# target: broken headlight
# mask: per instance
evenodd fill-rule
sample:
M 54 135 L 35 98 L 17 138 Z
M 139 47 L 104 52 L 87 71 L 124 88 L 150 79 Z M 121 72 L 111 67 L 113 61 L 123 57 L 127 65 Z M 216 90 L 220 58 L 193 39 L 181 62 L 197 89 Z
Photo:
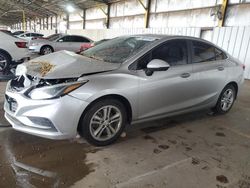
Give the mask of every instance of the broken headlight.
M 32 99 L 51 99 L 63 96 L 69 93 L 78 88 L 84 84 L 88 82 L 89 81 L 80 81 L 82 82 L 67 83 L 63 84 L 59 84 L 50 86 L 46 86 L 38 88 L 34 88 L 30 90 L 26 95 Z

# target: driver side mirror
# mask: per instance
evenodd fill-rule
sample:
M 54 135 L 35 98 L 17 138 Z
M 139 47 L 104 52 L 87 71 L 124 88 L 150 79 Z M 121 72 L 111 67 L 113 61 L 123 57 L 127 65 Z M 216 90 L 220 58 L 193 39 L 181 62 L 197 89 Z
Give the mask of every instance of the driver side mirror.
M 154 73 L 152 72 L 159 71 L 165 71 L 169 69 L 170 65 L 165 61 L 158 59 L 154 59 L 152 60 L 147 64 L 147 68 L 146 68 L 145 72 L 147 76 L 150 76 Z
M 63 42 L 63 39 L 60 39 L 56 42 Z

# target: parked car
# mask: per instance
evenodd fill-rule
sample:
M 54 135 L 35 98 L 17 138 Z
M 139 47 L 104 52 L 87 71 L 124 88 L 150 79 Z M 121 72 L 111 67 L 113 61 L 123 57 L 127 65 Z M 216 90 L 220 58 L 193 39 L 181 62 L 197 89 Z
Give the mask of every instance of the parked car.
M 28 41 L 29 42 L 34 39 L 39 37 L 43 37 L 44 35 L 43 34 L 30 32 L 26 32 L 24 33 L 19 35 L 15 35 L 19 38 L 21 38 Z
M 113 143 L 120 135 L 128 124 L 133 124 L 198 110 L 206 108 L 211 108 L 219 114 L 227 113 L 233 105 L 244 79 L 244 66 L 223 50 L 209 42 L 197 38 L 178 36 L 152 35 L 136 35 L 119 37 L 111 40 L 87 50 L 81 55 L 66 51 L 62 51 L 43 56 L 18 66 L 16 71 L 18 77 L 7 84 L 5 105 L 4 106 L 6 119 L 11 123 L 14 129 L 31 134 L 53 139 L 62 139 L 75 137 L 78 133 L 91 143 L 99 146 Z
M 23 32 L 25 31 L 15 31 L 11 34 L 15 36 L 25 33 Z
M 25 40 L 14 37 L 11 35 L 0 31 L 0 39 L 1 43 L 0 48 L 0 72 L 3 72 L 9 70 L 10 67 L 18 64 L 23 62 L 27 59 L 29 58 L 29 53 L 27 47 L 27 43 Z
M 80 53 L 90 48 L 100 44 L 106 41 L 111 40 L 109 39 L 104 39 L 90 43 L 86 43 L 82 44 L 78 53 Z
M 76 35 L 61 35 L 61 36 L 48 39 L 49 40 L 35 40 L 30 42 L 29 47 L 29 51 L 33 53 L 39 53 L 42 55 L 53 53 L 53 52 L 63 50 L 67 50 L 75 52 L 78 52 L 80 48 L 81 44 L 87 43 L 92 43 L 92 40 L 88 38 Z
M 4 29 L 0 29 L 0 31 L 5 33 L 10 34 L 12 35 L 11 31 Z

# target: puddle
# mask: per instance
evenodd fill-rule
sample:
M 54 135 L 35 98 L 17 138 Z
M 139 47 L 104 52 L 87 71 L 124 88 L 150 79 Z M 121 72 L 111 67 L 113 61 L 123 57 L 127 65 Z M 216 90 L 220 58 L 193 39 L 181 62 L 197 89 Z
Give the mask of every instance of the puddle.
M 229 182 L 226 176 L 222 175 L 218 175 L 220 176 L 216 176 L 216 180 L 222 183 L 228 183 Z
M 168 120 L 170 121 L 166 121 L 164 125 L 154 126 L 147 127 L 140 129 L 144 132 L 147 133 L 151 133 L 166 129 L 173 127 L 174 127 L 179 124 L 179 122 L 175 120 Z
M 156 148 L 153 150 L 153 153 L 157 154 L 161 153 L 161 150 L 160 150 Z
M 151 140 L 153 144 L 154 143 L 158 143 L 156 139 L 153 137 L 149 135 L 145 135 L 143 138 L 146 140 Z
M 200 160 L 197 158 L 192 158 L 192 162 L 190 162 L 194 165 L 196 165 L 200 164 Z
M 222 132 L 216 132 L 216 136 L 225 137 L 226 135 Z
M 158 145 L 159 148 L 165 150 L 169 148 L 169 146 L 167 145 Z
M 71 141 L 58 141 L 41 138 L 18 132 L 11 129 L 9 129 L 0 133 L 0 187 L 68 187 L 84 177 L 93 171 L 94 164 L 85 162 L 87 153 L 92 153 L 97 151 L 94 147 L 86 144 L 81 144 Z

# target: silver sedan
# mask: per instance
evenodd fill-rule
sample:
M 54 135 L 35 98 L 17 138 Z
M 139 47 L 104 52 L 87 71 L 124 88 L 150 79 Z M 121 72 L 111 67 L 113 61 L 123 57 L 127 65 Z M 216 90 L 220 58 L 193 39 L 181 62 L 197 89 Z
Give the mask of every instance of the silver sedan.
M 6 98 L 4 107 L 6 118 L 16 130 L 43 137 L 54 139 L 62 139 L 75 137 L 78 133 L 91 143 L 99 146 L 113 143 L 121 134 L 127 125 L 199 110 L 206 108 L 210 108 L 217 113 L 222 114 L 227 113 L 233 105 L 244 79 L 244 65 L 221 49 L 209 42 L 196 38 L 177 36 L 151 35 L 120 36 L 90 49 L 79 55 L 66 51 L 62 51 L 40 57 L 18 66 L 16 71 L 17 77 L 8 83 L 6 91 Z
M 54 34 L 46 38 L 42 39 L 31 40 L 29 44 L 29 51 L 32 53 L 38 53 L 42 55 L 44 55 L 52 53 L 56 51 L 65 50 L 73 51 L 74 52 L 78 52 L 82 44 L 88 44 L 90 45 L 93 41 L 90 39 L 86 37 L 75 35 L 74 35 Z

